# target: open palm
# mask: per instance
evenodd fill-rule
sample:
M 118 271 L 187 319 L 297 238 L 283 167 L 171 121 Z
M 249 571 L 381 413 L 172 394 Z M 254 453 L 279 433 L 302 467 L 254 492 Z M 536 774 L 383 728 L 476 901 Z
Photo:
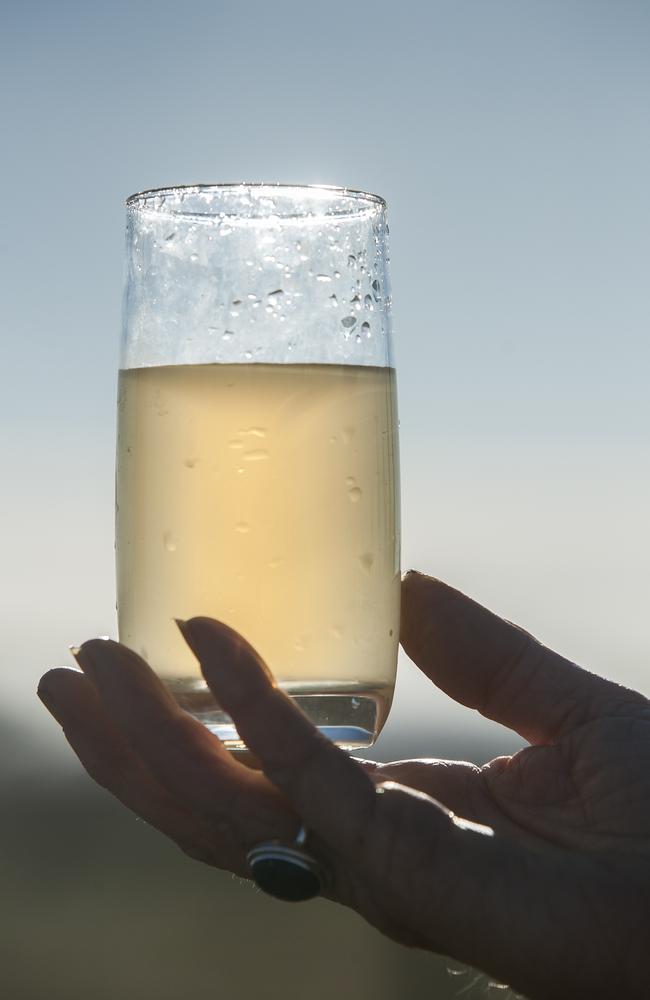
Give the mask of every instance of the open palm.
M 476 966 L 538 999 L 646 997 L 645 964 L 650 932 L 650 704 L 644 697 L 577 668 L 513 626 L 436 580 L 411 572 L 403 582 L 402 643 L 410 657 L 444 692 L 518 732 L 532 745 L 510 758 L 500 757 L 481 768 L 461 762 L 409 761 L 385 765 L 357 762 L 328 742 L 276 686 L 254 650 L 228 627 L 208 619 L 193 619 L 180 626 L 211 688 L 259 760 L 262 770 L 251 770 L 231 757 L 206 729 L 179 710 L 143 659 L 117 643 L 90 639 L 77 654 L 83 673 L 57 668 L 44 676 L 39 692 L 91 775 L 195 857 L 246 876 L 246 851 L 261 840 L 292 840 L 302 819 L 310 830 L 310 847 L 331 869 L 328 896 L 356 909 L 381 930 L 404 943 L 439 951 Z

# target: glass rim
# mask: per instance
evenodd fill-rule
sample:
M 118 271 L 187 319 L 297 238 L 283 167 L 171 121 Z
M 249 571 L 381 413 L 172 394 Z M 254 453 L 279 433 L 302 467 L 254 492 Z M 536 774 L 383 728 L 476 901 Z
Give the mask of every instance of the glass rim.
M 194 194 L 227 192 L 238 188 L 253 190 L 262 197 L 266 191 L 270 197 L 276 192 L 288 194 L 292 192 L 307 195 L 322 195 L 323 201 L 344 198 L 359 206 L 358 213 L 375 208 L 385 212 L 388 204 L 383 197 L 364 190 L 336 185 L 257 181 L 238 181 L 234 182 L 218 182 L 171 185 L 143 190 L 132 194 L 125 199 L 126 210 L 147 211 L 159 215 L 169 215 L 190 218 L 199 215 L 204 218 L 218 218 L 218 213 L 202 212 L 183 210 L 181 206 L 153 205 L 149 202 L 157 198 L 190 193 Z M 305 218 L 297 212 L 291 211 L 279 217 L 284 220 Z M 352 208 L 351 214 L 356 214 Z

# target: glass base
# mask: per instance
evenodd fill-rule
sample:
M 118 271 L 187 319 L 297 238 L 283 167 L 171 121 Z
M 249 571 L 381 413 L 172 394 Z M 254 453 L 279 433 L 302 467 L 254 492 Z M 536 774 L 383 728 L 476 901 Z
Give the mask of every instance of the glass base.
M 371 687 L 353 682 L 323 682 L 310 684 L 291 682 L 279 685 L 323 734 L 343 749 L 352 750 L 370 747 L 374 743 L 386 720 L 392 699 L 393 689 L 387 686 Z M 249 754 L 248 749 L 239 735 L 232 719 L 222 710 L 205 682 L 199 679 L 173 679 L 163 678 L 165 685 L 181 707 L 203 724 L 221 740 L 230 752 Z

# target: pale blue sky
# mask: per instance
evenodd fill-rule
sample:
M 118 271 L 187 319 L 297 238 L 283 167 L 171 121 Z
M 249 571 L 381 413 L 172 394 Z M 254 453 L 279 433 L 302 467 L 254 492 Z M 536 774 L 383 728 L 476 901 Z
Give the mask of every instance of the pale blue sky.
M 125 197 L 134 190 L 173 183 L 246 179 L 343 184 L 379 192 L 389 200 L 403 463 L 404 561 L 446 578 L 579 660 L 650 691 L 647 566 L 650 489 L 649 363 L 650 161 L 650 7 L 644 2 L 481 0 L 306 4 L 291 2 L 26 2 L 4 2 L 0 16 L 0 73 L 3 199 L 0 247 L 4 311 L 1 416 L 5 503 L 1 618 L 5 645 L 6 706 L 29 723 L 42 723 L 30 692 L 42 666 L 66 661 L 66 644 L 96 632 L 113 632 L 112 499 L 115 374 L 120 312 Z M 468 713 L 451 712 L 442 696 L 423 693 L 411 669 L 404 667 L 393 727 L 429 711 L 437 726 L 463 725 Z M 437 751 L 431 735 L 422 750 Z

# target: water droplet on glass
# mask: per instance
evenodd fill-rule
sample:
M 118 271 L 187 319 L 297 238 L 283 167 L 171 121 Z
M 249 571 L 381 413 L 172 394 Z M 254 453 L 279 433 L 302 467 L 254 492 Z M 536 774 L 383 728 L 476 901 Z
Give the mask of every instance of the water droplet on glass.
M 189 258 L 191 262 L 195 262 L 198 261 L 199 257 L 197 253 L 192 253 Z
M 253 293 L 248 293 L 247 295 L 247 299 L 251 301 L 255 301 L 257 300 L 257 296 Z
M 350 329 L 356 325 L 357 321 L 356 317 L 352 316 L 346 316 L 341 320 L 341 324 L 345 329 Z
M 166 531 L 163 535 L 163 542 L 164 546 L 167 551 L 172 552 L 176 551 L 176 546 L 177 548 L 175 537 L 171 531 Z
M 237 450 L 242 449 L 244 446 L 242 441 L 238 439 L 234 439 L 229 442 L 228 446 L 230 449 Z
M 234 336 L 234 332 L 230 330 L 225 330 L 222 335 L 222 340 L 227 341 L 231 340 Z
M 349 489 L 355 486 L 356 484 L 356 479 L 353 477 L 347 477 L 345 483 L 346 481 L 346 487 Z
M 196 458 L 187 458 L 184 460 L 184 464 L 187 468 L 192 469 L 196 466 L 197 460 Z
M 370 553 L 365 553 L 361 555 L 359 560 L 361 565 L 365 572 L 369 573 L 371 571 L 374 560 L 374 554 Z
M 366 337 L 370 337 L 371 335 L 370 328 L 370 324 L 366 321 L 362 323 L 361 328 L 361 333 L 365 335 Z
M 336 295 L 334 294 L 333 294 L 329 296 L 329 301 L 333 308 L 338 306 L 338 300 Z
M 176 232 L 175 231 L 170 233 L 165 237 L 165 241 L 168 242 L 174 240 L 176 236 Z
M 361 703 L 360 699 L 353 697 L 351 700 L 350 704 L 352 708 L 352 709 L 356 710 L 360 707 Z
M 285 294 L 284 293 L 283 289 L 279 288 L 268 293 L 267 297 L 272 300 L 276 300 Z
M 242 300 L 240 299 L 234 299 L 232 303 L 233 306 L 237 307 L 241 305 L 242 304 Z
M 356 503 L 360 500 L 362 495 L 362 491 L 358 487 L 354 487 L 348 491 L 348 495 L 351 502 Z
M 341 277 L 341 272 L 337 270 L 336 269 L 333 273 L 334 278 L 337 279 Z
M 248 349 L 245 353 L 245 356 L 246 360 L 251 360 L 253 356 L 252 352 L 249 350 Z
M 355 342 L 358 344 L 361 344 L 362 342 L 362 338 L 360 334 L 357 334 L 355 338 Z
M 371 294 L 366 294 L 364 298 L 364 307 L 370 310 L 374 310 L 374 306 Z
M 316 276 L 316 280 L 324 283 L 331 282 L 331 276 L 327 274 L 317 274 Z
M 352 254 L 350 254 L 347 260 L 348 266 L 352 267 L 356 267 L 357 260 L 356 256 Z
M 394 633 L 394 631 L 395 630 L 391 629 L 389 631 L 389 637 L 392 637 Z
M 248 533 L 250 529 L 249 526 L 246 522 L 240 522 L 235 525 L 235 530 L 239 533 L 244 534 Z
M 265 449 L 256 449 L 245 452 L 244 456 L 244 460 L 248 462 L 262 461 L 269 458 L 269 452 Z
M 361 303 L 360 296 L 356 293 L 350 301 L 351 306 L 358 312 L 361 308 Z

